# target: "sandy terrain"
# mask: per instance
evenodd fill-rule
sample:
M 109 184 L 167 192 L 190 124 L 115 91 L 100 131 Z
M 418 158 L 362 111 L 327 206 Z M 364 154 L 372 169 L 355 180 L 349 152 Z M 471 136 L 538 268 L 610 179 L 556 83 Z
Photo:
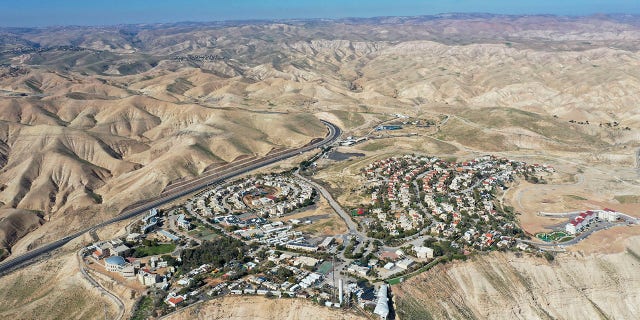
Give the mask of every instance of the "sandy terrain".
M 13 319 L 94 319 L 104 317 L 106 307 L 108 317 L 113 317 L 117 314 L 116 306 L 109 300 L 101 296 L 100 292 L 89 284 L 79 272 L 75 251 L 67 254 L 62 254 L 45 262 L 36 263 L 19 272 L 0 278 L 0 299 L 4 302 L 0 308 L 0 315 Z M 120 292 L 124 297 L 129 292 Z
M 316 236 L 331 236 L 345 233 L 347 230 L 345 223 L 330 206 L 326 200 L 320 196 L 318 201 L 312 208 L 299 212 L 274 219 L 277 221 L 287 221 L 291 219 L 297 219 L 303 221 L 307 218 L 313 219 L 313 223 L 300 226 L 295 229 L 297 230 L 310 233 Z
M 573 182 L 566 181 L 560 184 L 553 183 L 536 185 L 525 182 L 520 182 L 515 186 L 507 191 L 504 197 L 506 203 L 513 206 L 520 214 L 519 218 L 522 228 L 532 234 L 538 232 L 547 231 L 546 227 L 566 222 L 566 219 L 555 219 L 538 216 L 538 212 L 564 212 L 594 209 L 612 208 L 633 216 L 639 216 L 640 205 L 636 203 L 621 204 L 614 197 L 620 194 L 628 194 L 634 190 L 640 193 L 640 185 L 635 185 L 631 183 L 622 183 L 616 179 L 618 175 L 605 173 L 597 167 L 587 167 L 577 172 L 575 166 L 569 167 L 561 165 L 556 167 L 560 176 L 573 176 Z
M 266 320 L 270 319 L 297 320 L 315 319 L 332 320 L 344 320 L 367 319 L 364 317 L 347 312 L 328 308 L 314 304 L 310 301 L 298 299 L 271 299 L 260 297 L 252 297 L 244 296 L 242 297 L 227 297 L 219 299 L 215 299 L 206 303 L 187 308 L 167 318 L 172 320 L 191 319 L 215 319 L 236 320 L 255 319 Z
M 636 226 L 621 226 L 597 232 L 577 244 L 567 248 L 568 251 L 573 252 L 582 253 L 587 255 L 591 254 L 610 253 L 620 253 L 625 251 L 630 247 L 632 243 L 637 243 L 640 235 L 640 227 Z M 636 245 L 633 250 L 639 250 Z

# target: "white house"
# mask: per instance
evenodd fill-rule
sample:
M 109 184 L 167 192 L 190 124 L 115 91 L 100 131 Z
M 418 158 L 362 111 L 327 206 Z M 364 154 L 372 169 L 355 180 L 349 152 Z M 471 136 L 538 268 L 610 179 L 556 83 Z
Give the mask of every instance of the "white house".
M 156 274 L 146 272 L 141 270 L 137 275 L 137 280 L 142 284 L 146 286 L 150 286 L 156 284 L 157 282 L 157 278 Z
M 185 219 L 185 215 L 183 214 L 179 214 L 176 221 L 178 227 L 182 228 L 186 230 L 189 230 L 191 227 L 190 221 Z
M 120 269 L 122 276 L 126 277 L 127 278 L 131 278 L 135 277 L 135 270 L 134 266 L 130 264 L 127 264 Z
M 603 209 L 605 210 L 600 210 L 598 213 L 598 217 L 602 220 L 611 222 L 616 221 L 619 217 L 619 213 L 613 210 L 609 209 Z
M 377 301 L 376 306 L 374 310 L 374 313 L 380 316 L 380 319 L 387 319 L 389 312 L 388 301 L 387 285 L 383 283 L 380 288 L 377 295 L 378 300 Z
M 403 269 L 407 269 L 412 265 L 413 265 L 414 262 L 415 261 L 409 258 L 406 258 L 397 262 L 396 263 L 397 266 Z
M 347 271 L 352 273 L 357 274 L 361 276 L 366 276 L 369 271 L 369 268 L 360 266 L 354 264 L 350 264 L 347 270 Z
M 577 233 L 577 227 L 578 223 L 575 221 L 573 220 L 568 223 L 567 223 L 565 227 L 565 231 L 570 234 L 573 235 Z
M 422 259 L 429 258 L 433 258 L 434 256 L 434 251 L 432 248 L 421 246 L 414 246 L 414 248 L 413 248 L 415 252 L 417 257 Z

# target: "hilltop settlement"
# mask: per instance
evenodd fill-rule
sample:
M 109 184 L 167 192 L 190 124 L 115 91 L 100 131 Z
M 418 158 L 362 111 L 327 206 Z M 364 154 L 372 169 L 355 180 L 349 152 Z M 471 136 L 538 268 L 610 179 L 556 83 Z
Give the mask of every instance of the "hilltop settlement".
M 108 276 L 143 296 L 135 313 L 159 316 L 195 302 L 223 295 L 261 295 L 269 297 L 310 299 L 327 307 L 365 310 L 384 320 L 388 317 L 391 297 L 388 284 L 394 284 L 443 262 L 466 258 L 476 252 L 495 250 L 520 250 L 539 253 L 529 234 L 520 229 L 513 208 L 503 204 L 499 195 L 519 179 L 545 184 L 545 178 L 555 172 L 551 166 L 514 161 L 489 155 L 461 162 L 449 161 L 431 156 L 413 154 L 387 158 L 368 163 L 360 172 L 362 187 L 359 195 L 363 200 L 360 206 L 348 208 L 349 218 L 356 226 L 343 235 L 328 235 L 308 227 L 314 223 L 313 218 L 290 218 L 316 208 L 321 195 L 316 186 L 296 171 L 251 176 L 214 185 L 194 195 L 180 205 L 160 210 L 155 208 L 127 227 L 127 235 L 121 238 L 93 243 L 82 250 L 85 267 Z M 608 210 L 568 213 L 566 227 L 567 241 L 588 230 L 592 223 L 619 223 L 623 214 Z M 540 240 L 556 243 L 545 236 L 537 236 Z

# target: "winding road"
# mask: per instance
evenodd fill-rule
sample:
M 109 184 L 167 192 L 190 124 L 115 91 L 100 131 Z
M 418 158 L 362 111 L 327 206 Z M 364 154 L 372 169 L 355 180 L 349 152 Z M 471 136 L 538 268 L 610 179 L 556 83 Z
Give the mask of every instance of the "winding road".
M 164 204 L 207 187 L 212 184 L 220 182 L 275 163 L 327 145 L 336 141 L 341 134 L 341 129 L 332 123 L 324 120 L 319 120 L 328 128 L 328 133 L 324 139 L 296 149 L 277 152 L 260 159 L 252 159 L 225 166 L 223 170 L 213 170 L 193 179 L 181 182 L 168 188 L 156 197 L 127 208 L 114 218 L 84 229 L 60 239 L 27 252 L 0 264 L 0 276 L 22 267 L 45 255 L 52 254 L 54 250 L 58 249 L 70 241 L 84 234 L 114 223 L 129 219 L 145 212 L 153 208 Z
M 102 286 L 94 279 L 90 276 L 86 269 L 84 264 L 84 260 L 82 254 L 83 248 L 77 252 L 77 257 L 79 265 L 79 269 L 84 277 L 89 283 L 100 291 L 103 295 L 108 297 L 114 301 L 118 308 L 118 315 L 115 319 L 124 319 L 125 307 L 124 302 L 114 294 Z

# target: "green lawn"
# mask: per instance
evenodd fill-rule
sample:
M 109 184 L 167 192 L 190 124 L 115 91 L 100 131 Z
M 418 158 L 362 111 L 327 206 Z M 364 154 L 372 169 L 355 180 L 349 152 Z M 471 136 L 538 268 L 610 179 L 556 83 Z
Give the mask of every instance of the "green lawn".
M 390 285 L 395 285 L 400 283 L 403 282 L 404 277 L 399 277 L 391 279 L 390 279 L 386 282 Z
M 188 232 L 189 235 L 197 238 L 201 240 L 210 241 L 212 241 L 219 237 L 217 230 L 213 230 L 208 228 L 201 225 L 195 229 Z
M 545 233 L 540 233 L 536 234 L 537 238 L 546 242 L 551 242 L 563 240 L 560 242 L 565 241 L 567 241 L 573 238 L 573 237 L 564 232 L 560 231 L 555 231 L 557 232 Z
M 175 244 L 170 243 L 168 244 L 159 244 L 155 246 L 147 246 L 137 247 L 135 250 L 136 254 L 135 255 L 140 257 L 145 256 L 157 255 L 170 253 L 175 250 L 176 246 Z
M 325 261 L 319 266 L 317 271 L 322 274 L 325 275 L 326 275 L 332 270 L 332 266 L 331 262 Z
M 569 241 L 575 238 L 574 236 L 568 236 L 561 238 L 557 241 L 560 242 L 564 242 Z

